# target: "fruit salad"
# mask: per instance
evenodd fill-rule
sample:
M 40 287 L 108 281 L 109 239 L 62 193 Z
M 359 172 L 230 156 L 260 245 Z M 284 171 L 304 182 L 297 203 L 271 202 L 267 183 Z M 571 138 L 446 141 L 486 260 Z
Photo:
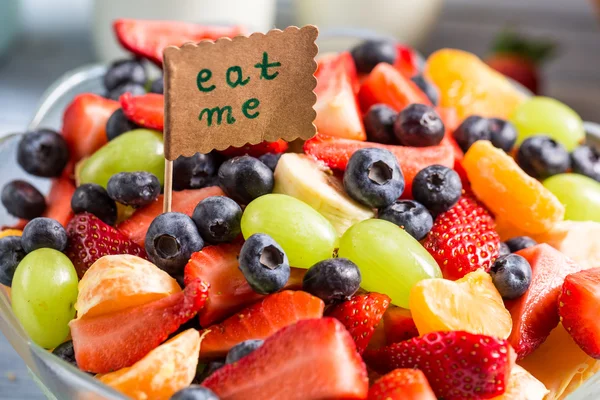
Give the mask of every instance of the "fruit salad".
M 225 29 L 170 22 L 119 20 L 114 24 L 118 40 L 134 57 L 111 64 L 104 78 L 105 94 L 81 93 L 66 107 L 61 130 L 40 129 L 22 134 L 17 153 L 18 165 L 31 175 L 53 180 L 47 196 L 25 180 L 13 180 L 1 189 L 1 204 L 20 222 L 0 232 L 0 280 L 10 298 L 14 314 L 32 340 L 66 362 L 133 399 L 213 400 L 258 399 L 447 399 L 562 399 L 600 369 L 600 244 L 600 152 L 585 143 L 582 121 L 568 106 L 548 97 L 528 97 L 471 53 L 450 49 L 440 49 L 423 62 L 414 50 L 390 41 L 366 40 L 349 51 L 318 58 L 316 135 L 297 147 L 280 140 L 175 159 L 173 169 L 172 212 L 163 213 L 163 79 L 149 80 L 145 58 L 160 66 L 165 46 L 240 34 L 240 28 Z

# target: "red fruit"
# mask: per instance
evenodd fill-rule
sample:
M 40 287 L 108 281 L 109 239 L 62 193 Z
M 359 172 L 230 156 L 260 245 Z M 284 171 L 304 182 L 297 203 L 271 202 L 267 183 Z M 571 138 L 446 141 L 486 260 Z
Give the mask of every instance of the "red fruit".
M 378 325 L 390 303 L 390 299 L 387 295 L 376 293 L 369 293 L 354 296 L 349 300 L 334 306 L 330 311 L 328 315 L 337 319 L 342 322 L 355 341 L 358 353 L 362 354 L 374 334 L 376 326 Z
M 559 251 L 546 244 L 541 244 L 516 252 L 528 260 L 532 269 L 532 277 L 530 286 L 526 293 L 517 299 L 505 302 L 505 306 L 511 314 L 513 322 L 513 328 L 508 340 L 517 353 L 518 359 L 522 359 L 542 344 L 559 322 L 558 299 L 561 292 L 561 287 L 567 275 L 580 271 L 582 268 Z
M 397 48 L 397 57 L 394 63 L 394 68 L 400 72 L 404 77 L 410 78 L 420 73 L 421 72 L 424 61 L 420 55 L 416 51 L 410 47 L 398 43 Z
M 303 319 L 320 318 L 323 314 L 324 304 L 320 299 L 305 292 L 287 290 L 266 296 L 263 300 L 230 317 L 218 325 L 211 326 L 204 330 L 205 336 L 203 340 L 200 355 L 200 360 L 204 361 L 225 356 L 232 347 L 246 340 L 253 339 L 265 339 L 280 329 Z
M 265 154 L 270 153 L 281 153 L 285 152 L 288 148 L 288 143 L 281 139 L 274 142 L 262 142 L 254 145 L 248 144 L 239 148 L 235 147 L 231 147 L 219 152 L 228 157 L 233 157 L 245 155 L 247 154 L 253 157 L 259 157 Z
M 163 131 L 164 125 L 164 97 L 162 94 L 150 93 L 140 96 L 134 96 L 130 93 L 125 93 L 119 99 L 124 113 L 128 119 L 140 126 L 161 131 Z
M 47 207 L 43 215 L 45 217 L 54 219 L 64 226 L 66 226 L 73 216 L 73 212 L 71 208 L 71 200 L 72 196 L 75 191 L 75 187 L 69 179 L 60 177 L 62 178 L 53 179 L 49 194 L 48 194 L 46 199 Z
M 156 201 L 144 207 L 138 209 L 131 217 L 120 224 L 118 228 L 125 236 L 142 247 L 144 247 L 145 237 L 148 229 L 152 221 L 163 212 L 163 197 L 161 194 Z M 172 211 L 177 212 L 184 213 L 191 217 L 197 204 L 202 200 L 208 197 L 226 195 L 220 188 L 215 186 L 196 190 L 173 191 L 172 196 Z
M 433 228 L 424 240 L 423 245 L 434 258 L 442 270 L 444 278 L 454 280 L 460 279 L 467 274 L 481 268 L 487 271 L 497 257 L 500 239 L 498 234 L 495 230 L 495 223 L 493 218 L 486 209 L 471 196 L 462 196 L 454 207 L 439 215 L 434 222 Z
M 117 312 L 91 317 L 84 317 L 73 320 L 70 324 L 71 333 L 78 367 L 85 371 L 97 373 L 107 373 L 131 366 L 164 341 L 184 323 L 194 317 L 203 306 L 207 298 L 208 284 L 198 280 L 191 283 L 183 291 L 143 305 L 129 308 Z
M 562 324 L 582 350 L 593 358 L 600 359 L 600 324 L 598 324 L 598 317 L 600 309 L 600 268 L 593 268 L 568 275 L 565 279 L 559 299 L 559 313 Z
M 418 337 L 419 335 L 418 331 L 412 317 L 410 310 L 399 307 L 393 306 L 387 309 L 383 316 L 385 334 L 386 338 L 386 342 L 388 345 L 410 339 L 414 337 Z
M 318 69 L 315 75 L 317 79 L 317 85 L 314 91 L 317 96 L 317 101 L 314 107 L 317 113 L 314 123 L 320 134 L 358 140 L 366 140 L 366 135 L 363 124 L 362 117 L 355 94 L 354 88 L 358 83 L 355 67 L 351 56 L 347 51 L 336 55 L 328 56 L 320 60 Z
M 446 166 L 452 168 L 454 160 L 453 148 L 447 140 L 443 140 L 438 146 L 420 147 L 411 147 L 390 145 L 331 137 L 318 134 L 304 143 L 304 152 L 317 158 L 333 169 L 344 170 L 350 158 L 355 151 L 365 148 L 383 148 L 392 152 L 398 160 L 405 179 L 405 190 L 403 197 L 412 197 L 412 182 L 416 174 L 425 167 L 435 164 Z
M 417 103 L 431 105 L 430 100 L 418 86 L 408 78 L 404 76 L 390 64 L 384 63 L 380 63 L 375 67 L 361 86 L 358 96 L 361 111 L 366 112 L 372 105 L 382 103 L 387 105 L 398 111 L 400 111 L 410 104 Z
M 447 400 L 487 399 L 504 394 L 514 360 L 511 348 L 507 341 L 489 336 L 458 331 L 436 332 L 391 345 L 378 350 L 367 350 L 363 356 L 368 365 L 380 373 L 387 373 L 398 368 L 414 368 L 423 371 L 436 395 Z
M 365 365 L 355 350 L 354 342 L 342 324 L 333 318 L 304 320 L 284 328 L 268 338 L 262 346 L 237 362 L 223 367 L 207 378 L 202 384 L 217 394 L 221 400 L 247 400 L 251 399 L 272 400 L 340 399 L 365 399 L 368 392 L 368 383 Z
M 446 131 L 446 137 L 452 137 L 451 133 L 454 132 L 461 122 L 458 116 L 456 109 L 452 107 L 436 107 L 436 111 L 442 120 L 444 124 Z
M 436 400 L 437 398 L 434 394 L 425 376 L 422 371 L 414 369 L 396 369 L 377 380 L 369 390 L 368 396 L 368 400 Z
M 63 122 L 62 133 L 68 145 L 72 162 L 76 162 L 85 157 L 89 156 L 105 144 L 107 143 L 106 129 L 106 124 L 109 118 L 120 106 L 118 102 L 90 93 L 86 93 L 76 96 L 66 109 L 63 116 Z
M 144 248 L 129 240 L 125 235 L 115 228 L 106 224 L 93 215 L 88 213 L 83 213 L 74 216 L 66 227 L 68 238 L 68 245 L 65 253 L 73 263 L 80 279 L 91 265 L 100 258 L 107 255 L 111 255 L 128 254 L 145 258 L 147 257 Z
M 163 50 L 169 46 L 179 46 L 188 42 L 199 42 L 206 39 L 213 40 L 223 37 L 233 37 L 243 33 L 244 29 L 239 26 L 206 26 L 176 21 L 159 21 L 128 19 L 119 19 L 114 22 L 113 27 L 118 40 L 123 47 L 136 55 L 149 59 L 159 66 L 162 66 Z

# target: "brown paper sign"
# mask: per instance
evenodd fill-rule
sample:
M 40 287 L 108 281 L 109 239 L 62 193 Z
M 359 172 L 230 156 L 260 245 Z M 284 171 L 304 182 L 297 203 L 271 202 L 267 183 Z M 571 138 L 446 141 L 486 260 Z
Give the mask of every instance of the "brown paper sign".
M 185 44 L 181 47 L 169 47 L 164 51 L 165 87 L 165 157 L 171 161 L 181 155 L 190 156 L 197 152 L 207 153 L 214 149 L 223 150 L 230 146 L 240 147 L 248 143 L 254 144 L 264 141 L 307 139 L 315 135 L 316 129 L 313 123 L 316 116 L 313 106 L 316 102 L 315 87 L 316 56 L 318 51 L 315 41 L 318 35 L 318 28 L 310 25 L 302 28 L 290 27 L 284 30 L 271 30 L 268 34 L 256 33 L 248 37 L 241 36 L 231 39 L 223 38 L 216 41 Z

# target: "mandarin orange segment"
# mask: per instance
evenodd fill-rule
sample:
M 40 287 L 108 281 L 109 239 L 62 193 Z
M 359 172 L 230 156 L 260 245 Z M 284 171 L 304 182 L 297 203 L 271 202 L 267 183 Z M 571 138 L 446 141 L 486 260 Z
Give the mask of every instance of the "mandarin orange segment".
M 7 230 L 0 231 L 0 238 L 11 236 L 20 236 L 22 235 L 22 231 L 17 229 L 5 229 Z
M 425 68 L 425 75 L 438 87 L 440 94 L 440 107 L 455 107 L 460 120 L 471 115 L 477 115 L 507 119 L 520 104 L 526 99 L 525 95 L 521 92 L 501 74 L 491 68 L 472 53 L 454 49 L 442 49 L 435 52 L 428 58 Z
M 500 149 L 495 148 L 489 141 L 477 141 L 470 148 L 465 155 L 462 163 L 470 181 L 472 190 L 481 201 L 498 217 L 506 221 L 515 228 L 529 234 L 542 233 L 551 229 L 555 223 L 564 219 L 565 208 L 556 197 L 539 182 L 525 173 L 510 156 Z
M 144 400 L 151 399 L 157 400 L 168 399 L 176 392 L 190 385 L 196 373 L 200 348 L 201 338 L 198 331 L 194 329 L 188 329 L 151 351 L 142 359 L 130 367 L 124 368 L 114 372 L 96 375 L 100 381 L 134 399 Z
M 181 291 L 177 281 L 150 262 L 138 257 L 130 255 L 112 255 L 102 257 L 91 266 L 79 283 L 79 293 L 75 307 L 78 313 L 76 318 L 80 318 L 84 315 L 94 316 L 117 311 L 138 305 L 144 304 Z
M 514 226 L 514 225 L 503 217 L 495 216 L 495 224 L 496 222 L 495 230 L 499 235 L 501 240 L 505 241 L 518 236 L 531 236 L 527 232 Z
M 409 300 L 411 313 L 420 335 L 432 332 L 461 330 L 476 334 L 483 334 L 506 339 L 512 330 L 512 321 L 510 313 L 505 308 L 501 297 L 494 285 L 489 274 L 482 270 L 477 270 L 456 281 L 441 279 L 426 279 L 419 282 L 412 287 Z
M 549 392 L 546 388 L 543 383 L 538 380 L 523 368 L 516 364 L 512 369 L 508 385 L 504 394 L 494 398 L 491 400 L 543 400 L 544 398 Z

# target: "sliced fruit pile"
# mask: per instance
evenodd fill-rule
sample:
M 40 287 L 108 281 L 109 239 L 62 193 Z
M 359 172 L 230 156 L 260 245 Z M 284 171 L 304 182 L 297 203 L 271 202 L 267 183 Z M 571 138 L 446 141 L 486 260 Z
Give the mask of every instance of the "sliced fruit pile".
M 584 143 L 581 119 L 564 104 L 544 97 L 525 98 L 510 82 L 469 53 L 448 49 L 437 51 L 423 64 L 414 50 L 389 41 L 365 41 L 347 52 L 325 55 L 318 60 L 316 117 L 317 135 L 298 147 L 279 140 L 175 159 L 171 213 L 162 213 L 164 100 L 162 77 L 150 83 L 141 57 L 160 65 L 165 46 L 238 34 L 241 30 L 159 21 L 118 20 L 114 26 L 119 41 L 138 58 L 113 62 L 103 79 L 107 95 L 79 94 L 65 110 L 61 132 L 42 129 L 22 135 L 16 160 L 28 174 L 53 180 L 47 198 L 27 181 L 15 180 L 2 187 L 1 202 L 20 223 L 0 233 L 0 283 L 10 289 L 13 312 L 31 339 L 65 361 L 134 399 L 436 399 L 523 399 L 562 398 L 600 368 L 600 330 L 596 320 L 600 302 L 600 202 L 600 155 Z

